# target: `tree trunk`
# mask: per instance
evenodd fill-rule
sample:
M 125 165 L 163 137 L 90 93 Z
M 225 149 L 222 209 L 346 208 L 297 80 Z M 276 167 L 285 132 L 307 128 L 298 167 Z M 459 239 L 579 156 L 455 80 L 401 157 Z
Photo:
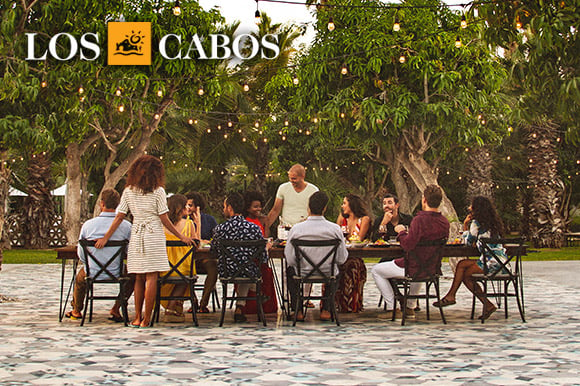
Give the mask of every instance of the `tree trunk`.
M 267 142 L 263 142 L 262 140 L 258 140 L 257 145 L 257 149 L 254 168 L 254 189 L 262 194 L 266 194 L 267 183 L 266 179 L 266 175 L 268 170 L 269 162 L 269 146 Z
M 7 160 L 7 152 L 4 150 L 0 150 L 0 235 L 4 235 L 4 226 L 6 218 L 6 213 L 5 208 L 7 207 L 7 203 L 9 191 L 10 177 L 10 170 L 5 163 Z M 2 268 L 3 256 L 3 250 L 0 245 L 0 272 Z
M 50 231 L 53 227 L 53 223 L 55 218 L 55 206 L 51 194 L 54 185 L 51 174 L 51 161 L 48 153 L 40 153 L 31 155 L 28 161 L 28 176 L 27 180 L 28 188 L 28 195 L 24 201 L 23 231 L 24 247 L 34 249 L 45 249 L 50 247 L 51 235 Z
M 429 184 L 439 185 L 437 179 L 437 175 L 434 169 L 419 155 L 410 151 L 401 149 L 402 150 L 397 157 L 402 167 L 409 175 L 418 189 L 421 193 Z M 453 205 L 446 195 L 442 188 L 443 195 L 443 199 L 439 208 L 441 212 L 449 221 L 451 225 L 450 232 L 450 237 L 454 237 L 461 231 L 461 224 L 458 220 L 458 217 Z
M 549 119 L 537 121 L 527 127 L 527 145 L 529 164 L 529 179 L 532 192 L 532 198 L 529 217 L 530 223 L 529 229 L 532 242 L 535 247 L 548 248 L 559 248 L 563 246 L 565 241 L 564 233 L 566 225 L 561 212 L 563 205 L 564 185 L 558 174 L 557 167 L 559 157 L 557 149 L 558 125 Z
M 484 196 L 493 199 L 493 187 L 494 185 L 491 170 L 492 172 L 492 161 L 490 153 L 487 146 L 474 148 L 469 150 L 466 171 L 466 176 L 468 179 L 468 183 L 466 195 L 467 201 L 469 204 L 474 196 Z

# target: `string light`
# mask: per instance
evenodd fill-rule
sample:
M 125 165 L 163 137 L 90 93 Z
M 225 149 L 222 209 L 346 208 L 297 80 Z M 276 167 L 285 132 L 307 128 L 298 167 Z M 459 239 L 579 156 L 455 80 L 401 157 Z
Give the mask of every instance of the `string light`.
M 522 24 L 520 20 L 519 19 L 519 15 L 516 19 L 515 27 L 519 30 L 522 29 Z
M 289 121 L 286 119 L 284 122 L 284 126 L 289 126 Z
M 203 88 L 200 87 L 198 90 L 198 92 L 197 92 L 199 96 L 203 96 L 204 95 L 204 91 Z
M 341 112 L 339 116 L 340 116 L 340 118 L 344 119 L 345 117 L 345 113 Z
M 250 88 L 248 84 L 246 83 L 244 83 L 243 86 L 243 90 L 246 92 L 248 92 Z
M 393 31 L 395 32 L 399 32 L 400 30 L 400 24 L 398 16 L 398 8 L 395 14 L 395 17 L 393 27 Z
M 117 96 L 121 96 L 122 92 L 120 88 L 118 87 L 115 92 L 116 97 Z
M 456 39 L 455 43 L 454 43 L 456 48 L 461 48 L 462 44 L 461 39 L 460 40 L 459 35 Z
M 85 90 L 82 85 L 78 88 L 78 93 L 81 94 L 83 94 Z
M 260 125 L 259 122 L 256 121 L 254 125 L 256 128 L 259 128 Z
M 120 112 L 124 112 L 124 105 L 119 105 L 118 107 L 118 111 Z
M 193 123 L 193 119 L 189 119 L 188 122 L 191 126 Z
M 174 5 L 172 9 L 174 16 L 180 16 L 181 14 L 181 9 L 179 0 L 176 0 Z
M 154 118 L 155 120 L 159 120 L 160 116 L 157 112 L 155 115 L 154 113 Z
M 79 102 L 84 102 L 85 100 L 85 96 L 83 95 L 81 95 L 79 99 L 81 101 Z
M 465 14 L 462 14 L 461 20 L 460 23 L 460 27 L 464 29 L 467 28 L 467 22 Z
M 348 71 L 347 66 L 346 68 L 346 64 L 343 64 L 341 70 L 341 74 L 343 75 L 347 75 Z
M 335 29 L 335 25 L 333 21 L 333 19 L 334 18 L 330 17 L 327 25 L 328 30 L 331 32 Z
M 160 89 L 156 91 L 158 92 L 156 93 L 158 97 L 162 97 L 163 95 L 163 91 Z
M 227 125 L 229 126 L 227 127 L 232 127 L 233 125 L 234 124 L 230 121 L 228 121 Z
M 298 85 L 299 83 L 299 79 L 296 75 L 293 79 L 293 83 L 294 85 Z
M 41 81 L 40 85 L 42 88 L 46 88 L 48 85 L 47 81 L 43 80 L 44 81 Z
M 209 128 L 205 131 L 207 131 L 207 133 L 211 133 L 211 128 Z
M 405 54 L 402 53 L 399 58 L 399 62 L 402 64 L 406 62 L 406 58 Z

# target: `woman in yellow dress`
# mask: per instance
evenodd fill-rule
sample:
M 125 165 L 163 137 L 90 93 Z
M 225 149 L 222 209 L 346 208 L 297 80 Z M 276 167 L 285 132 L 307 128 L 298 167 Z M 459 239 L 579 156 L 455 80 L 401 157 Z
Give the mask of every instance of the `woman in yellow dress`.
M 201 227 L 199 223 L 200 216 L 193 216 L 197 224 L 187 217 L 188 212 L 187 203 L 187 199 L 184 195 L 176 194 L 168 198 L 169 218 L 176 228 L 184 235 L 199 240 Z M 161 304 L 165 309 L 164 321 L 171 323 L 183 322 L 185 319 L 183 312 L 183 301 L 171 300 L 169 301 L 162 301 Z M 184 284 L 175 285 L 171 284 L 164 284 L 161 289 L 161 296 L 189 296 L 189 288 Z M 168 260 L 173 264 L 177 264 L 188 251 L 190 247 L 167 247 Z M 191 255 L 185 261 L 181 263 L 179 271 L 185 275 L 190 275 L 189 269 L 191 265 Z M 166 240 L 179 240 L 172 233 L 165 229 Z M 190 274 L 196 274 L 195 269 L 195 264 L 193 264 L 193 272 Z M 170 276 L 178 276 L 177 272 L 173 272 Z M 167 274 L 165 272 L 160 275 Z

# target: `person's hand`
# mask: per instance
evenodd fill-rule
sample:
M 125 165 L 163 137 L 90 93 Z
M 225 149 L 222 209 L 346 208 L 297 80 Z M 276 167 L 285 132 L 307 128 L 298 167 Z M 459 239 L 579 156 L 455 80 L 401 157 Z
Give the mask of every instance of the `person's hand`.
M 472 222 L 473 218 L 473 217 L 471 213 L 469 213 L 466 217 L 463 223 L 464 227 L 464 230 L 468 230 L 469 228 L 469 224 Z
M 388 211 L 384 213 L 382 224 L 387 224 L 391 221 L 393 217 L 393 213 L 389 211 Z
M 266 251 L 267 250 L 269 251 L 273 246 L 273 237 L 272 239 L 271 237 L 267 239 L 266 247 Z
M 106 244 L 108 240 L 104 238 L 101 238 L 96 240 L 95 245 L 96 248 L 99 249 L 103 248 Z
M 194 239 L 189 237 L 183 236 L 180 238 L 180 242 L 181 241 L 186 244 L 188 245 L 192 245 Z
M 395 232 L 400 233 L 402 231 L 406 230 L 406 226 L 401 224 L 398 224 L 398 225 L 394 227 Z

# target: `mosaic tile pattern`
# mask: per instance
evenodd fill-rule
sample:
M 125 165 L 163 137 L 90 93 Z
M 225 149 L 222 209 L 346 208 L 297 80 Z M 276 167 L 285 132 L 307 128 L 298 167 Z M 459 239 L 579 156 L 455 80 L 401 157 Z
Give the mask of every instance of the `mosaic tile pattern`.
M 406 326 L 376 318 L 378 293 L 371 277 L 365 288 L 365 312 L 357 315 L 341 314 L 341 327 L 317 320 L 318 311 L 309 314 L 307 321 L 295 327 L 275 315 L 268 315 L 268 327 L 264 328 L 250 315 L 248 324 L 234 324 L 229 310 L 224 328 L 218 328 L 218 314 L 200 315 L 200 328 L 194 328 L 189 324 L 160 324 L 150 329 L 132 329 L 106 320 L 110 304 L 95 301 L 95 317 L 92 323 L 79 327 L 80 321 L 65 320 L 60 324 L 57 317 L 60 265 L 4 265 L 0 277 L 0 293 L 17 301 L 0 303 L 0 381 L 4 384 L 161 384 L 177 383 L 219 385 L 228 383 L 277 385 L 296 384 L 344 385 L 349 384 L 467 384 L 490 385 L 545 384 L 580 384 L 580 310 L 576 296 L 577 286 L 562 282 L 550 282 L 544 277 L 529 272 L 542 272 L 541 263 L 524 265 L 528 323 L 521 323 L 515 303 L 510 307 L 510 317 L 506 320 L 501 309 L 485 324 L 469 320 L 471 298 L 465 290 L 458 292 L 458 304 L 445 309 L 449 323 L 443 326 L 434 308 L 431 321 L 425 320 L 424 310 Z M 580 262 L 573 262 L 575 268 L 580 268 Z M 444 290 L 450 282 L 444 279 Z

